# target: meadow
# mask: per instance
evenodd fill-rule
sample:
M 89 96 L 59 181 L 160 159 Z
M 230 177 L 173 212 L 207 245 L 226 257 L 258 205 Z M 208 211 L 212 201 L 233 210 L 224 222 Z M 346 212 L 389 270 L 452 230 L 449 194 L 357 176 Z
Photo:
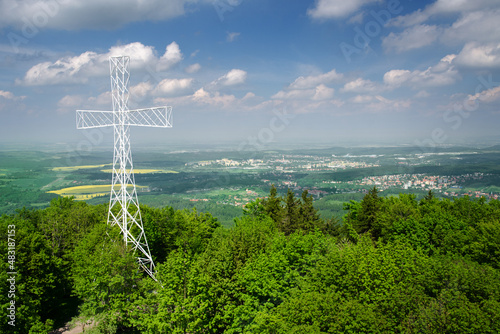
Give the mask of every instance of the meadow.
M 76 171 L 82 169 L 88 169 L 101 168 L 112 164 L 103 164 L 99 165 L 95 165 L 77 166 L 72 166 L 54 167 L 53 166 L 52 171 L 58 172 L 60 171 L 65 172 L 69 172 Z

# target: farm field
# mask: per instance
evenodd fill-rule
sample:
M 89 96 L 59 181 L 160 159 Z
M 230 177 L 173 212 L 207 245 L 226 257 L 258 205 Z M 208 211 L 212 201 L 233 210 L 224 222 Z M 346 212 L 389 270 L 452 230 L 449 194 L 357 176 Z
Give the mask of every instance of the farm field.
M 76 166 L 70 166 L 56 167 L 52 168 L 53 171 L 60 172 L 58 171 L 65 172 L 69 172 L 76 171 L 82 169 L 86 169 L 101 168 L 112 164 L 102 164 L 100 165 L 96 165 Z
M 75 200 L 85 200 L 103 196 L 109 196 L 111 189 L 111 185 L 85 185 L 83 186 L 77 186 L 65 188 L 58 190 L 49 191 L 48 193 L 53 193 L 65 197 L 74 197 Z M 136 185 L 137 192 L 143 191 L 149 187 Z M 127 185 L 127 188 L 129 191 L 134 187 L 131 185 Z
M 231 226 L 234 217 L 242 214 L 242 209 L 247 203 L 266 196 L 273 183 L 281 195 L 291 188 L 298 197 L 306 188 L 313 196 L 322 218 L 341 217 L 344 213 L 343 204 L 352 199 L 359 200 L 367 190 L 375 186 L 385 195 L 397 195 L 401 193 L 414 193 L 421 199 L 430 189 L 439 197 L 458 197 L 463 196 L 497 198 L 500 193 L 500 147 L 490 147 L 485 149 L 454 147 L 415 153 L 415 149 L 394 147 L 390 148 L 343 148 L 247 152 L 235 151 L 205 151 L 197 150 L 177 152 L 138 152 L 134 157 L 134 171 L 140 203 L 158 207 L 169 205 L 176 209 L 193 208 L 212 212 L 227 226 Z M 50 150 L 14 151 L 0 151 L 0 213 L 12 213 L 21 208 L 35 208 L 47 206 L 52 198 L 74 196 L 76 200 L 82 200 L 95 204 L 108 202 L 112 170 L 108 162 L 112 152 L 98 151 L 75 157 L 73 153 L 55 152 Z
M 170 170 L 152 169 L 134 169 L 134 174 L 141 174 L 160 173 L 178 173 L 178 172 Z M 114 171 L 111 169 L 104 169 L 106 170 L 101 170 L 101 172 L 106 173 L 111 173 Z

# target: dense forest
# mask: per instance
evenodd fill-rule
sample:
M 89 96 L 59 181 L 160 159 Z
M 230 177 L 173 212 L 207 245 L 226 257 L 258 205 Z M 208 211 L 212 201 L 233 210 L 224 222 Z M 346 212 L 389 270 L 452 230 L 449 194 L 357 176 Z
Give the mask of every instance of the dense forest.
M 132 252 L 124 245 L 118 229 L 107 226 L 107 205 L 91 205 L 66 198 L 55 198 L 46 209 L 24 210 L 0 218 L 1 279 L 0 292 L 0 329 L 2 333 L 47 333 L 70 321 L 86 324 L 85 333 L 483 333 L 500 333 L 500 201 L 465 198 L 452 200 L 435 198 L 431 192 L 421 200 L 410 194 L 402 194 L 397 197 L 382 197 L 374 187 L 359 201 L 344 203 L 345 214 L 342 219 L 323 219 L 319 215 L 307 190 L 299 198 L 291 191 L 280 197 L 273 186 L 267 199 L 250 202 L 231 228 L 225 228 L 210 213 L 141 206 L 143 222 L 151 251 L 157 265 L 157 282 L 140 270 Z M 11 286 L 8 279 L 15 268 L 15 328 L 8 323 Z M 9 235 L 15 239 L 15 257 L 9 257 Z

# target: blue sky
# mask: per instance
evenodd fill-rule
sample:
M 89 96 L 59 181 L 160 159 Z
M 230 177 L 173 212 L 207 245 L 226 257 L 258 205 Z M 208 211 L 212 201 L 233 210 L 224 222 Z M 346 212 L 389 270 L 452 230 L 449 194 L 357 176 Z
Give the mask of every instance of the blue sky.
M 76 143 L 102 137 L 112 143 L 111 132 L 83 132 L 75 129 L 75 109 L 109 110 L 111 106 L 108 58 L 115 55 L 131 56 L 130 108 L 171 105 L 174 113 L 174 127 L 170 129 L 133 129 L 133 140 L 142 143 L 206 143 L 227 142 L 235 147 L 262 148 L 278 143 L 306 142 L 332 145 L 364 145 L 393 144 L 438 145 L 477 143 L 492 144 L 500 142 L 500 2 L 496 0 L 441 0 L 433 1 L 399 0 L 287 0 L 148 0 L 33 0 L 25 1 L 1 0 L 0 5 L 0 115 L 0 140 L 4 143 L 33 142 L 59 142 Z

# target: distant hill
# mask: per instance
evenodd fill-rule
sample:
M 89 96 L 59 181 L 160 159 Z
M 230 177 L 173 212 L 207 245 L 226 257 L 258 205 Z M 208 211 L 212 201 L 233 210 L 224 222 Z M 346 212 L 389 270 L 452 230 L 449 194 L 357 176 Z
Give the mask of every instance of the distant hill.
M 495 145 L 493 146 L 481 149 L 481 151 L 486 152 L 494 151 L 496 152 L 500 151 L 500 145 Z
M 433 147 L 428 146 L 424 147 L 412 146 L 391 146 L 389 147 L 334 147 L 321 149 L 301 150 L 294 150 L 294 153 L 302 154 L 317 155 L 333 154 L 341 156 L 349 154 L 352 155 L 371 155 L 375 154 L 379 155 L 400 154 L 412 154 L 435 153 L 462 152 L 475 152 L 479 151 L 477 148 L 461 146 Z M 498 146 L 498 150 L 500 150 L 500 146 Z

